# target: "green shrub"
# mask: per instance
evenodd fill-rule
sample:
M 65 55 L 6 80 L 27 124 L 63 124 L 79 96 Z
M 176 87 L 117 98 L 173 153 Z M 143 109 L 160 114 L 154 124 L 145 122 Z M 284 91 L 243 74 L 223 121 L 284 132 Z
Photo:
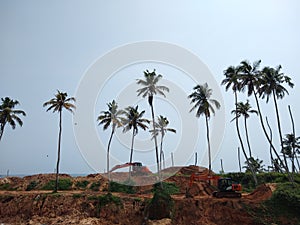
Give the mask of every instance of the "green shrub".
M 293 212 L 297 214 L 300 210 L 300 185 L 296 184 L 295 183 L 295 187 L 292 183 L 283 183 L 281 184 L 277 184 L 277 187 L 271 198 L 268 203 L 275 206 L 279 206 L 282 210 L 286 209 L 290 212 L 293 213 Z
M 58 190 L 70 190 L 72 186 L 72 183 L 71 179 L 67 178 L 63 178 L 65 179 L 59 179 L 58 186 Z M 53 190 L 55 186 L 55 180 L 50 180 L 49 182 L 45 184 L 42 188 L 42 190 Z
M 98 182 L 93 182 L 90 187 L 91 190 L 95 191 L 99 191 L 100 186 L 100 184 L 101 186 L 100 181 L 96 181 Z
M 11 188 L 11 187 L 9 183 L 3 183 L 5 184 L 0 184 L 0 190 L 10 190 Z
M 85 180 L 81 181 L 76 182 L 75 186 L 78 188 L 83 189 L 85 189 L 89 183 L 89 181 Z
M 74 195 L 73 193 L 73 198 L 76 199 L 77 199 L 85 196 L 82 194 L 75 193 Z
M 36 188 L 38 184 L 39 183 L 35 181 L 32 181 L 27 185 L 26 190 L 26 191 L 30 191 Z
M 170 195 L 180 193 L 179 187 L 174 183 L 170 182 L 162 182 L 162 186 L 164 190 L 164 192 L 168 193 Z
M 123 183 L 123 184 L 111 181 L 110 184 L 110 191 L 113 192 L 120 192 L 129 194 L 133 194 L 137 192 L 136 191 L 133 185 L 135 184 L 131 181 L 127 181 Z
M 156 183 L 158 184 L 154 184 L 153 192 L 154 192 L 153 198 L 151 200 L 146 209 L 146 213 L 151 220 L 158 220 L 164 218 L 171 218 L 174 210 L 174 202 L 169 193 L 170 189 L 168 191 L 168 188 L 164 188 L 164 183 L 162 183 L 162 187 L 160 183 Z

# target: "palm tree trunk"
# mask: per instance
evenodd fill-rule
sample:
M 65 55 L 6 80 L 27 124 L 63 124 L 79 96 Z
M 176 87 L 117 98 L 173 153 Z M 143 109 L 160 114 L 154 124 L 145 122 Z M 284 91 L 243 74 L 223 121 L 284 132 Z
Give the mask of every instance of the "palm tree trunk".
M 293 182 L 293 180 L 291 176 L 288 168 L 283 162 L 280 157 L 268 135 L 265 127 L 264 124 L 261 111 L 260 108 L 260 106 L 258 100 L 257 94 L 254 90 L 254 94 L 257 107 L 261 124 L 263 131 L 268 141 L 269 142 L 272 149 L 275 154 L 281 165 L 283 165 L 284 168 L 288 175 L 288 178 L 290 182 Z
M 149 96 L 148 101 L 150 105 L 151 109 L 152 119 L 154 134 L 155 134 L 156 134 L 155 119 L 154 113 L 153 100 L 153 96 Z M 159 156 L 158 151 L 157 140 L 156 135 L 154 135 L 155 148 L 156 154 L 157 170 L 159 181 L 161 181 L 160 173 L 159 162 Z
M 160 165 L 160 170 L 162 170 L 162 160 L 163 154 L 162 156 L 163 152 L 162 148 L 163 140 L 163 134 L 161 135 L 160 148 L 160 157 L 159 162 L 160 160 L 160 164 L 159 167 Z
M 244 122 L 246 137 L 247 144 L 248 146 L 250 159 L 252 157 L 252 153 L 251 149 L 250 144 L 248 133 L 247 123 L 247 119 L 248 118 L 244 117 Z
M 211 151 L 210 146 L 209 131 L 208 117 L 209 116 L 205 115 L 206 123 L 207 139 L 208 148 L 209 164 L 209 175 L 211 175 Z
M 56 193 L 58 191 L 59 177 L 58 178 L 59 174 L 59 170 L 60 156 L 61 146 L 61 142 L 62 126 L 62 110 L 60 110 L 59 113 L 59 129 L 58 146 L 58 154 L 56 168 L 56 176 L 55 187 L 54 192 Z
M 0 142 L 2 138 L 2 136 L 4 132 L 5 123 L 3 124 L 1 124 L 0 131 Z
M 240 147 L 238 147 L 238 157 L 239 167 L 239 171 L 242 172 L 241 170 L 241 166 L 240 153 Z
M 130 162 L 129 173 L 129 181 L 131 177 L 132 166 L 131 163 L 132 165 L 133 152 L 134 140 L 135 134 L 136 136 L 135 130 L 133 127 L 132 141 L 131 146 L 131 150 L 129 164 Z
M 257 180 L 256 174 L 253 168 L 251 163 L 250 163 L 245 150 L 243 142 L 241 137 L 239 128 L 238 117 L 236 116 L 235 118 L 237 131 L 238 137 L 241 145 L 242 151 L 249 167 L 253 177 L 255 184 L 256 187 L 258 183 Z M 237 94 L 235 90 L 234 94 L 235 92 L 235 110 L 237 113 Z
M 292 126 L 292 133 L 294 137 L 295 138 L 296 138 L 295 131 L 295 127 L 293 117 L 291 110 L 290 104 L 289 106 L 288 104 L 288 108 L 291 120 Z M 292 155 L 293 157 L 292 162 L 293 169 L 292 171 L 294 177 L 295 169 L 295 158 L 296 156 L 295 147 L 293 143 L 293 148 Z
M 108 192 L 110 192 L 110 182 L 111 176 L 109 168 L 110 168 L 109 163 L 110 165 L 110 147 L 112 139 L 115 129 L 114 125 L 113 125 L 111 134 L 109 140 L 107 148 L 107 165 L 108 181 Z
M 284 148 L 283 143 L 282 133 L 281 129 L 280 120 L 279 112 L 276 98 L 274 90 L 272 91 L 273 93 L 273 98 L 275 106 L 276 115 L 277 119 L 277 124 L 279 133 L 281 148 L 282 149 Z M 283 152 L 282 151 L 283 154 L 285 166 L 286 166 L 289 171 L 289 169 L 287 161 L 286 154 Z M 293 178 L 292 179 L 293 181 Z
M 271 164 L 272 168 L 274 168 L 275 170 L 274 159 L 272 153 L 272 148 L 270 144 L 270 150 L 269 148 L 270 156 Z M 266 122 L 270 132 L 270 139 L 272 143 L 273 133 L 272 135 L 272 130 L 269 124 L 268 119 L 266 116 Z

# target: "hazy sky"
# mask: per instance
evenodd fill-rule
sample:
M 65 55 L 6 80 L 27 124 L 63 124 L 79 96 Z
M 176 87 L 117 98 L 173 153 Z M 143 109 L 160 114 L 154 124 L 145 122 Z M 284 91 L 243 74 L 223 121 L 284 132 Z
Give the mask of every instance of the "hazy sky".
M 299 95 L 298 85 L 300 84 L 299 72 L 300 44 L 299 17 L 300 5 L 299 1 L 282 0 L 246 1 L 235 0 L 187 1 L 82 1 L 76 0 L 34 1 L 1 0 L 0 7 L 0 97 L 8 96 L 22 103 L 17 107 L 27 112 L 22 129 L 18 127 L 14 130 L 7 126 L 0 144 L 0 174 L 5 174 L 9 168 L 10 173 L 27 174 L 53 172 L 56 160 L 58 128 L 58 115 L 45 111 L 41 104 L 53 97 L 57 89 L 76 97 L 76 91 L 81 80 L 96 60 L 106 53 L 120 46 L 135 42 L 154 40 L 174 44 L 193 52 L 205 63 L 219 85 L 223 77 L 223 70 L 245 59 L 252 61 L 262 59 L 262 66 L 273 66 L 282 65 L 282 71 L 291 77 L 295 85 L 289 96 L 279 102 L 283 133 L 289 133 L 291 129 L 287 106 L 291 104 L 296 126 L 296 135 L 299 136 L 300 108 L 297 104 Z M 74 124 L 70 113 L 64 111 L 63 128 L 61 172 L 72 173 L 90 173 L 95 172 L 81 155 L 82 150 L 77 146 L 73 128 Z M 237 153 L 238 144 L 234 124 L 228 122 L 233 118 L 230 113 L 234 105 L 232 92 L 225 93 L 224 87 L 220 87 L 225 104 L 226 126 L 224 137 L 219 153 L 214 159 L 213 170 L 220 171 L 220 159 L 223 159 L 225 171 L 238 170 Z M 106 88 L 102 90 L 105 97 L 101 98 L 101 93 L 95 105 L 95 125 L 99 136 L 105 145 L 109 132 L 102 132 L 102 128 L 97 127 L 96 118 L 99 112 L 106 109 L 106 103 L 114 98 L 116 93 L 120 89 L 117 85 L 123 82 L 128 85 L 143 75 L 143 70 L 155 68 L 168 79 L 167 71 L 176 73 L 175 69 L 160 65 L 143 63 L 118 71 L 132 78 L 130 81 L 118 80 L 118 74 L 111 78 L 110 85 L 118 90 Z M 268 145 L 259 126 L 258 118 L 253 117 L 249 121 L 249 131 L 254 154 L 269 165 Z M 178 130 L 177 135 L 169 134 L 165 142 L 167 154 L 172 152 L 180 134 L 180 124 L 176 119 L 176 111 L 170 107 L 163 110 L 163 105 L 156 108 L 170 113 L 170 126 Z M 268 116 L 274 131 L 275 146 L 279 146 L 272 100 L 267 106 L 262 103 L 263 113 Z M 200 118 L 198 123 L 200 131 L 199 143 L 195 150 L 203 154 L 206 144 L 203 130 L 205 125 L 204 118 Z M 119 150 L 119 145 L 115 144 L 112 148 L 116 155 L 127 155 L 119 159 L 127 163 L 130 151 Z M 178 72 L 178 84 L 194 87 L 189 80 L 182 79 Z M 105 169 L 105 159 L 99 159 L 99 172 Z M 148 105 L 141 101 L 140 108 L 149 111 Z M 153 159 L 141 160 L 146 164 L 154 162 L 154 153 Z M 255 104 L 251 96 L 250 102 L 255 109 Z M 140 131 L 139 138 L 143 140 L 143 135 Z M 185 164 L 194 163 L 192 159 Z M 247 96 L 241 96 L 242 101 Z M 129 75 L 133 71 L 136 75 Z M 172 81 L 176 84 L 176 79 Z

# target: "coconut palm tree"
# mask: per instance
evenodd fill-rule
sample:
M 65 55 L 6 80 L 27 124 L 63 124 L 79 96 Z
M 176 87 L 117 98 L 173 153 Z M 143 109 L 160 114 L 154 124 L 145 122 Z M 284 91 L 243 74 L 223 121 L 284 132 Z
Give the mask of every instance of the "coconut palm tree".
M 208 149 L 209 163 L 209 170 L 211 173 L 211 152 L 210 148 L 209 129 L 209 124 L 208 122 L 211 116 L 211 113 L 215 114 L 215 109 L 213 108 L 219 109 L 221 105 L 220 104 L 217 100 L 211 98 L 212 93 L 212 89 L 209 88 L 207 83 L 206 83 L 202 85 L 196 85 L 193 89 L 194 91 L 187 97 L 191 99 L 191 104 L 193 104 L 193 106 L 190 111 L 191 112 L 196 109 L 196 117 L 198 118 L 202 115 L 206 116 L 205 117 L 206 124 L 207 138 Z
M 58 147 L 58 154 L 56 166 L 56 179 L 55 183 L 54 192 L 57 192 L 58 188 L 58 180 L 59 170 L 60 156 L 61 146 L 62 126 L 62 113 L 63 109 L 65 109 L 72 113 L 76 106 L 70 102 L 75 102 L 75 98 L 73 97 L 69 97 L 68 99 L 68 94 L 57 90 L 57 93 L 56 93 L 54 98 L 51 99 L 43 104 L 43 107 L 48 107 L 46 111 L 52 110 L 53 113 L 58 112 L 59 114 L 59 128 Z
M 284 139 L 283 140 L 283 148 L 282 153 L 286 155 L 291 160 L 293 169 L 292 170 L 294 173 L 295 171 L 295 157 L 297 160 L 297 153 L 299 153 L 300 149 L 300 137 L 295 137 L 294 134 L 286 134 Z
M 235 98 L 235 109 L 237 112 L 238 100 L 237 93 L 241 90 L 242 86 L 241 81 L 241 74 L 242 70 L 241 66 L 233 67 L 235 66 L 230 66 L 225 70 L 224 71 L 225 79 L 222 80 L 221 84 L 226 86 L 225 87 L 226 92 L 227 91 L 231 88 L 233 90 Z M 252 166 L 249 161 L 248 157 L 246 153 L 242 138 L 240 132 L 238 119 L 240 118 L 236 116 L 235 119 L 236 126 L 238 138 L 245 158 L 248 163 L 250 171 L 251 171 L 255 184 L 256 185 L 257 185 L 257 181 L 256 174 Z
M 250 116 L 251 112 L 252 113 L 258 114 L 257 110 L 251 109 L 251 105 L 250 104 L 248 99 L 246 103 L 240 102 L 237 103 L 237 106 L 235 110 L 232 110 L 232 112 L 230 112 L 236 116 L 232 119 L 232 121 L 237 119 L 235 118 L 238 117 L 243 116 L 244 118 L 244 123 L 246 138 L 249 152 L 249 156 L 252 157 L 252 150 L 251 150 L 249 138 L 247 124 L 247 120 Z
M 20 125 L 21 127 L 23 124 L 23 122 L 18 115 L 26 116 L 26 114 L 24 111 L 20 110 L 16 110 L 14 109 L 16 105 L 19 105 L 19 102 L 17 100 L 13 100 L 8 97 L 4 97 L 6 98 L 1 98 L 2 103 L 0 106 L 0 141 L 1 141 L 4 131 L 6 124 L 8 124 L 13 128 L 11 129 L 15 129 L 16 125 L 16 123 Z
M 137 90 L 138 96 L 142 96 L 143 98 L 148 97 L 148 102 L 151 108 L 152 122 L 153 130 L 155 131 L 156 130 L 155 125 L 155 117 L 154 112 L 153 99 L 154 95 L 158 94 L 163 96 L 166 97 L 164 92 L 166 91 L 169 92 L 169 88 L 165 86 L 159 85 L 158 86 L 158 82 L 162 79 L 162 75 L 160 74 L 156 74 L 155 68 L 152 72 L 147 71 L 149 70 L 144 71 L 144 79 L 137 79 L 137 84 L 143 86 L 143 87 Z M 156 136 L 154 136 L 155 148 L 156 152 L 157 170 L 159 179 L 160 179 L 159 160 L 158 148 L 157 144 L 157 140 Z
M 275 68 L 267 67 L 263 68 L 261 77 L 260 86 L 258 90 L 259 95 L 264 99 L 266 96 L 266 100 L 267 104 L 271 95 L 273 98 L 276 113 L 277 123 L 280 140 L 281 145 L 281 149 L 284 149 L 283 140 L 281 127 L 280 120 L 279 111 L 277 101 L 277 99 L 282 99 L 288 92 L 286 88 L 282 85 L 285 83 L 290 87 L 293 88 L 294 84 L 291 82 L 291 78 L 285 75 L 280 71 L 282 67 L 280 65 Z M 286 166 L 287 165 L 287 161 L 286 156 L 283 152 L 283 154 Z
M 131 144 L 130 161 L 129 159 L 130 164 L 132 163 L 133 153 L 134 139 L 135 137 L 138 133 L 138 128 L 143 128 L 141 129 L 145 130 L 149 127 L 145 124 L 149 124 L 151 122 L 147 119 L 143 118 L 145 111 L 144 109 L 142 112 L 139 112 L 138 110 L 138 106 L 134 107 L 130 106 L 126 108 L 124 112 L 124 116 L 125 116 L 122 122 L 124 126 L 123 132 L 126 132 L 132 129 L 132 140 Z M 129 174 L 129 179 L 130 177 L 130 172 Z
M 287 163 L 282 161 L 269 136 L 265 127 L 263 120 L 262 114 L 259 103 L 258 97 L 259 93 L 259 89 L 262 82 L 262 74 L 259 68 L 261 61 L 262 60 L 255 61 L 251 66 L 250 62 L 249 62 L 245 60 L 240 63 L 241 71 L 241 90 L 243 91 L 247 89 L 248 96 L 254 95 L 255 100 L 261 125 L 264 133 L 272 149 L 281 165 L 284 165 L 284 168 L 288 175 L 290 181 L 293 182 L 293 178 L 291 177 Z
M 155 128 L 156 128 L 155 132 L 154 129 L 149 131 L 151 132 L 153 138 L 159 134 L 159 133 L 161 134 L 160 141 L 160 169 L 161 171 L 161 167 L 162 157 L 164 162 L 163 142 L 164 138 L 164 137 L 167 132 L 177 133 L 176 132 L 176 130 L 172 128 L 168 128 L 169 122 L 167 118 L 161 115 L 157 117 L 157 121 L 159 121 L 155 123 Z
M 98 117 L 97 116 L 97 121 L 100 123 L 97 125 L 103 125 L 103 130 L 107 130 L 110 125 L 112 127 L 110 136 L 107 147 L 107 170 L 109 181 L 110 179 L 109 161 L 110 155 L 110 147 L 112 139 L 116 129 L 122 126 L 122 118 L 123 120 L 122 114 L 124 114 L 124 111 L 118 109 L 118 105 L 114 99 L 113 101 L 107 104 L 108 110 L 106 111 L 102 111 Z M 108 192 L 110 189 L 110 187 L 108 187 Z

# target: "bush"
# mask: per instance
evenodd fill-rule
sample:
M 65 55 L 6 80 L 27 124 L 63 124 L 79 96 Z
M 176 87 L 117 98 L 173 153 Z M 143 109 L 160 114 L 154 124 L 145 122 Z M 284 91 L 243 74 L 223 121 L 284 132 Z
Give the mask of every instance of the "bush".
M 11 187 L 9 183 L 3 183 L 5 184 L 0 184 L 0 190 L 11 190 Z
M 133 194 L 136 193 L 135 187 L 131 186 L 135 184 L 131 181 L 127 181 L 123 183 L 123 184 L 111 181 L 110 184 L 110 191 L 113 192 L 120 192 L 129 194 Z
M 93 182 L 90 187 L 91 190 L 95 191 L 99 191 L 100 186 L 100 182 L 98 180 L 97 182 Z
M 280 208 L 284 210 L 285 209 L 292 213 L 296 213 L 297 214 L 300 210 L 300 185 L 296 184 L 294 187 L 292 183 L 281 183 L 283 184 L 278 184 L 276 189 L 268 203 L 274 206 L 280 206 Z
M 162 182 L 163 191 L 168 194 L 170 195 L 180 193 L 179 187 L 174 183 L 170 182 Z M 155 183 L 153 190 L 152 188 L 152 192 L 156 192 L 155 191 L 159 188 L 157 187 L 161 185 L 158 183 L 156 185 Z
M 70 190 L 72 186 L 72 182 L 71 179 L 67 178 L 63 179 L 59 179 L 58 186 L 58 190 Z M 42 190 L 53 190 L 55 186 L 55 180 L 50 180 L 49 182 L 45 184 L 42 188 Z
M 78 188 L 83 189 L 85 189 L 89 183 L 89 181 L 85 180 L 81 181 L 76 182 L 75 186 Z
M 27 185 L 26 190 L 26 191 L 30 191 L 36 188 L 38 184 L 39 183 L 35 181 L 32 181 Z
M 146 209 L 146 215 L 147 213 L 149 219 L 154 220 L 159 220 L 165 218 L 170 218 L 172 217 L 172 213 L 174 209 L 174 202 L 169 193 L 171 189 L 165 188 L 163 187 L 169 186 L 165 184 L 167 183 L 162 183 L 163 188 L 162 188 L 160 183 L 156 183 L 158 184 L 155 184 L 153 189 L 154 195 Z

